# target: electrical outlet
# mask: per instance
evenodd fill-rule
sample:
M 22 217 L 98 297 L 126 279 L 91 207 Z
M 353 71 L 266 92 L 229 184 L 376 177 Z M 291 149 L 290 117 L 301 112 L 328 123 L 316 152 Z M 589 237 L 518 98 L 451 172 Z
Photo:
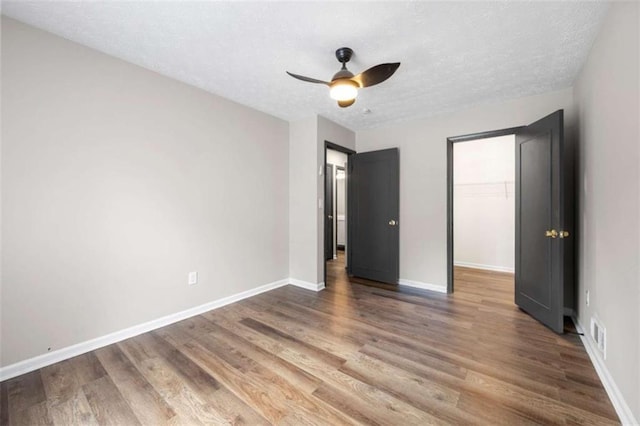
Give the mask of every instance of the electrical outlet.
M 198 274 L 195 270 L 194 272 L 190 272 L 188 275 L 188 285 L 193 285 L 197 284 L 198 280 Z
M 588 290 L 586 290 L 586 306 L 589 307 L 590 305 L 590 291 Z

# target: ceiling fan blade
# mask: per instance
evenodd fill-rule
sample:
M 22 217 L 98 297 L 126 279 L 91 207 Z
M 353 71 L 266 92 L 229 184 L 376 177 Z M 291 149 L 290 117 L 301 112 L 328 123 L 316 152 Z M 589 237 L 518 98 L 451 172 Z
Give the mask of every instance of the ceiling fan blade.
M 398 63 L 391 63 L 379 64 L 355 76 L 351 79 L 360 85 L 360 87 L 369 87 L 380 83 L 386 80 L 393 75 L 400 65 L 399 61 Z
M 355 97 L 354 99 L 343 101 L 337 101 L 338 105 L 342 108 L 345 108 L 350 106 L 354 104 L 356 100 Z
M 330 85 L 330 84 L 331 83 L 320 80 L 295 74 L 286 71 L 288 75 L 300 80 L 312 83 L 317 83 L 321 84 Z

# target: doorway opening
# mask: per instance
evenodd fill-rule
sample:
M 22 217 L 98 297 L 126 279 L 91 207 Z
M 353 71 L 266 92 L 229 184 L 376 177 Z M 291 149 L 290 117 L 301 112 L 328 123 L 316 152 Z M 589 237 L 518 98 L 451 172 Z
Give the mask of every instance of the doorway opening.
M 324 217 L 324 276 L 325 286 L 329 286 L 335 283 L 337 279 L 344 279 L 347 275 L 346 269 L 347 265 L 348 235 L 347 206 L 347 195 L 348 166 L 349 156 L 356 152 L 329 142 L 325 142 Z
M 453 249 L 453 276 L 454 286 L 470 286 L 482 291 L 513 300 L 514 288 L 515 254 L 515 133 L 496 137 L 476 139 L 453 144 L 453 227 L 454 231 Z
M 486 260 L 473 262 L 468 260 L 465 262 L 464 257 L 475 259 L 484 259 L 488 257 L 470 257 L 464 254 L 470 249 L 463 247 L 457 251 L 458 259 L 456 259 L 456 243 L 458 230 L 454 230 L 455 226 L 454 213 L 456 209 L 455 197 L 465 196 L 465 190 L 470 198 L 470 193 L 476 190 L 493 191 L 497 192 L 499 179 L 492 177 L 492 171 L 487 171 L 487 176 L 479 177 L 493 166 L 486 163 L 495 160 L 489 159 L 488 153 L 482 154 L 485 158 L 474 161 L 475 151 L 484 151 L 480 145 L 475 146 L 470 144 L 480 144 L 486 140 L 501 140 L 505 148 L 508 144 L 513 148 L 511 162 L 515 169 L 515 135 L 524 127 L 515 127 L 447 138 L 447 293 L 453 293 L 455 285 L 455 262 L 459 262 L 458 269 L 464 268 L 463 263 L 481 265 L 489 265 Z M 458 215 L 458 219 L 464 221 L 461 229 L 464 233 L 464 226 L 470 227 L 474 230 L 471 234 L 480 238 L 490 232 L 497 233 L 502 232 L 501 228 L 493 229 L 475 227 L 471 211 L 466 214 Z M 454 149 L 458 154 L 463 163 L 458 165 L 459 170 L 457 184 L 476 183 L 478 185 L 469 185 L 459 186 L 459 191 L 455 191 L 455 161 Z M 502 183 L 502 195 L 508 198 L 509 190 L 509 179 L 505 179 L 508 184 Z M 468 168 L 477 167 L 477 172 L 469 170 L 472 177 L 466 176 L 462 167 Z M 468 204 L 479 203 L 479 200 L 468 199 Z M 456 146 L 463 143 L 467 144 L 460 151 Z M 488 256 L 483 251 L 478 256 Z M 510 139 L 497 139 L 499 138 L 512 138 Z M 515 231 L 515 225 L 511 226 Z

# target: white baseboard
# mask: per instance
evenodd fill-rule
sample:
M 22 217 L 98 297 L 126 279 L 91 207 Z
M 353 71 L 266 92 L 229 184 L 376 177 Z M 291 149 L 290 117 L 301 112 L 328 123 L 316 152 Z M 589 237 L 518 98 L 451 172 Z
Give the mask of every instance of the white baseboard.
M 125 329 L 41 355 L 0 368 L 0 382 L 50 365 L 91 351 L 165 326 L 250 297 L 288 284 L 292 281 L 288 278 L 267 284 L 195 307 L 140 324 Z M 324 288 L 324 282 L 321 287 Z
M 465 262 L 458 262 L 454 262 L 454 266 L 458 266 L 486 270 L 500 272 L 505 272 L 514 273 L 515 269 L 513 268 L 500 266 L 480 264 Z
M 580 337 L 592 363 L 613 405 L 615 410 L 621 421 L 622 425 L 636 425 L 640 424 L 634 417 L 632 412 L 608 370 L 606 365 L 601 357 L 595 344 L 584 327 L 579 322 L 576 317 L 571 317 L 574 323 L 578 332 L 583 334 Z
M 415 281 L 410 280 L 402 278 L 398 280 L 398 284 L 410 287 L 428 290 L 443 293 L 447 293 L 447 289 L 446 285 L 440 285 Z
M 292 278 L 289 278 L 289 283 L 292 285 L 309 290 L 316 291 L 320 291 L 324 289 L 325 287 L 325 283 L 323 282 L 315 284 L 315 283 L 305 281 Z

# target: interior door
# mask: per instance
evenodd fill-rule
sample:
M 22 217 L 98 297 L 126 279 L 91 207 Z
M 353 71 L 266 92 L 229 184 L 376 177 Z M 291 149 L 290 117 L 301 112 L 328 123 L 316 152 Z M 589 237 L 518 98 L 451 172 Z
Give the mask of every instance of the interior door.
M 333 259 L 333 191 L 333 164 L 326 164 L 325 177 L 325 202 L 324 217 L 325 215 L 324 233 L 325 261 Z
M 350 275 L 397 285 L 399 275 L 399 154 L 397 148 L 354 154 L 349 157 L 348 204 L 347 214 L 348 218 L 349 249 L 348 254 L 348 271 Z
M 563 200 L 563 192 L 565 176 L 564 157 L 563 110 L 560 110 L 524 128 L 516 134 L 516 230 L 515 303 L 523 310 L 558 333 L 563 333 L 564 283 L 564 240 L 568 235 L 564 228 L 565 222 Z

